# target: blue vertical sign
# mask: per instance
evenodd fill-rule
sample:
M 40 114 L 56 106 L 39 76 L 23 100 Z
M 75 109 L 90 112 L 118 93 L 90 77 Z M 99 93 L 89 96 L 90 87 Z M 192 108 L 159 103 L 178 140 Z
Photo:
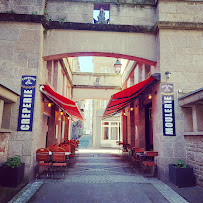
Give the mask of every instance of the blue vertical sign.
M 17 132 L 18 131 L 32 131 L 33 118 L 34 108 L 35 93 L 36 81 L 36 76 L 22 76 L 21 89 L 21 93 L 19 109 L 18 122 Z
M 176 135 L 175 130 L 175 120 L 174 103 L 174 95 L 173 84 L 161 84 L 162 103 L 163 123 L 163 132 L 164 136 L 174 136 Z

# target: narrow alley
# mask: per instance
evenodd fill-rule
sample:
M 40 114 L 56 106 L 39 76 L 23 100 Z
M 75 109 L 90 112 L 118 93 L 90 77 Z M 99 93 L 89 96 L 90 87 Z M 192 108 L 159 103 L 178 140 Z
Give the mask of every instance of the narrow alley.
M 139 203 L 143 202 L 146 203 L 154 202 L 158 203 L 169 202 L 179 202 L 177 203 L 187 202 L 167 185 L 155 178 L 150 178 L 142 175 L 141 171 L 125 159 L 120 150 L 113 150 L 107 149 L 105 150 L 79 149 L 77 156 L 70 161 L 67 169 L 65 178 L 41 179 L 29 184 L 17 195 L 9 202 L 27 202 L 32 203 L 36 202 L 40 203 L 51 202 L 79 202 L 83 203 L 102 202 L 133 202 Z

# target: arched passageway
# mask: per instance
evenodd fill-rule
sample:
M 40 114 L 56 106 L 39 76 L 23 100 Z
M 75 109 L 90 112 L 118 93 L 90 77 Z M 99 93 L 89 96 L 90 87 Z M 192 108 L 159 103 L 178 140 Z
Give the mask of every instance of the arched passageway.
M 128 121 L 128 125 L 124 124 L 120 113 L 112 118 L 110 118 L 106 121 L 102 121 L 102 116 L 108 102 L 111 96 L 122 89 L 127 87 L 135 83 L 134 77 L 138 77 L 139 72 L 135 73 L 134 70 L 143 71 L 145 77 L 139 80 L 142 80 L 147 77 L 150 73 L 156 69 L 156 61 L 150 60 L 146 58 L 141 58 L 136 56 L 121 54 L 118 49 L 116 53 L 110 52 L 79 52 L 63 53 L 63 47 L 58 54 L 57 49 L 55 54 L 43 57 L 47 64 L 51 61 L 55 61 L 59 60 L 63 62 L 64 68 L 67 68 L 66 75 L 67 73 L 67 78 L 71 79 L 70 85 L 71 91 L 71 98 L 75 101 L 79 101 L 80 107 L 83 111 L 83 115 L 87 116 L 86 122 L 91 120 L 91 124 L 88 125 L 93 129 L 89 129 L 81 123 L 76 123 L 72 125 L 72 131 L 69 132 L 73 138 L 80 138 L 84 134 L 88 134 L 90 131 L 93 136 L 93 140 L 92 144 L 94 148 L 109 147 L 118 147 L 117 142 L 119 141 L 123 141 L 123 136 L 127 138 L 128 131 L 132 122 L 132 121 Z M 69 59 L 78 59 L 76 58 L 84 56 L 91 56 L 95 58 L 100 58 L 105 61 L 112 60 L 112 58 L 115 62 L 116 58 L 124 61 L 123 69 L 121 74 L 112 74 L 98 73 L 96 69 L 91 73 L 82 73 L 82 72 L 69 67 L 70 62 Z M 94 99 L 92 106 L 90 111 L 87 107 L 86 99 Z M 134 114 L 131 113 L 131 120 L 134 118 Z M 129 143 L 132 139 L 128 138 Z M 84 128 L 82 132 L 80 127 Z M 113 65 L 109 68 L 113 68 Z M 132 84 L 126 84 L 130 82 Z M 94 48 L 97 49 L 98 47 Z M 101 61 L 98 62 L 102 63 Z

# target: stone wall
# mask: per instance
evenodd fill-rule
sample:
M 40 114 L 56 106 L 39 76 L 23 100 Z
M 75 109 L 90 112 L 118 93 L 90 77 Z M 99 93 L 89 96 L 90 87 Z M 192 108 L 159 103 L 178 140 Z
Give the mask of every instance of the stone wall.
M 120 32 L 105 32 L 81 30 L 70 30 L 54 29 L 49 31 L 45 40 L 44 41 L 44 51 L 43 53 L 45 57 L 47 56 L 61 54 L 65 53 L 84 52 L 91 52 L 110 53 L 121 54 L 131 56 L 135 56 L 137 57 L 154 61 L 157 59 L 155 49 L 156 51 L 156 40 L 155 35 L 151 34 L 136 33 Z
M 121 76 L 114 73 L 115 74 L 103 74 L 85 73 L 74 73 L 73 75 L 74 85 L 83 86 L 102 87 L 102 86 L 107 87 L 120 87 L 121 83 Z M 113 66 L 112 67 L 113 69 Z
M 8 152 L 8 143 L 10 134 L 9 130 L 4 130 L 0 129 L 0 164 L 6 161 L 8 157 L 7 158 Z
M 186 149 L 187 163 L 189 166 L 193 167 L 194 173 L 196 177 L 196 183 L 201 186 L 203 187 L 203 137 L 201 136 L 185 136 L 186 145 Z
M 160 1 L 159 4 L 159 21 L 163 21 L 182 22 L 203 22 L 203 14 L 202 9 L 203 11 L 203 6 L 202 2 L 188 1 L 189 2 L 181 1 L 172 1 L 168 0 L 170 1 Z
M 112 95 L 118 92 L 119 90 L 120 89 L 115 89 L 111 88 L 113 89 L 96 88 L 92 89 L 91 88 L 87 88 L 83 87 L 85 88 L 73 88 L 73 95 L 72 100 L 76 101 L 88 99 L 109 99 L 111 96 Z
M 0 3 L 0 12 L 10 13 L 27 14 L 35 14 L 42 15 L 44 12 L 44 5 L 45 0 L 1 0 Z
M 110 24 L 130 25 L 134 25 L 153 26 L 156 22 L 156 8 L 154 7 L 148 6 L 144 6 L 140 7 L 139 5 L 135 6 L 137 5 L 120 4 L 116 5 L 112 4 L 110 7 Z
M 12 130 L 9 138 L 8 149 L 8 158 L 17 154 L 21 156 L 22 160 L 25 164 L 25 175 L 28 180 L 32 177 L 29 174 L 32 168 L 35 161 L 35 149 L 43 142 L 38 141 L 41 129 L 42 118 L 41 115 L 41 94 L 38 90 L 39 84 L 43 83 L 43 76 L 37 74 L 39 70 L 42 65 L 42 43 L 43 30 L 41 24 L 33 23 L 6 22 L 0 21 L 0 59 L 1 81 L 3 81 L 5 85 L 7 85 L 15 89 L 20 93 L 21 85 L 21 81 L 22 75 L 37 75 L 37 82 L 35 98 L 35 109 L 33 123 L 33 132 L 23 132 L 17 131 L 19 100 L 13 104 L 11 113 L 10 124 L 10 130 Z
M 63 2 L 54 1 L 50 1 L 47 5 L 47 10 L 48 14 L 47 16 L 53 20 L 72 22 L 88 23 L 92 23 L 93 21 L 93 10 L 94 4 L 90 3 L 80 2 L 67 2 L 63 1 Z
M 130 25 L 147 25 L 152 26 L 155 24 L 156 20 L 156 11 L 155 7 L 147 5 L 136 5 L 136 3 L 128 4 L 122 3 L 118 4 L 114 3 L 111 3 L 110 8 L 110 12 L 109 10 L 110 15 L 109 19 L 110 19 L 109 23 L 111 24 Z M 89 23 L 93 23 L 93 17 L 94 3 L 97 4 L 101 3 L 96 1 L 94 2 L 86 2 L 58 1 L 48 1 L 47 6 L 47 10 L 48 14 L 47 16 L 53 20 L 62 21 L 72 22 Z M 96 16 L 96 20 L 98 20 Z M 105 2 L 108 3 L 110 2 Z
M 154 111 L 155 111 L 154 117 L 155 121 L 154 126 L 154 140 L 155 148 L 159 153 L 159 174 L 161 179 L 167 181 L 168 173 L 168 164 L 175 163 L 180 159 L 187 161 L 186 149 L 189 142 L 186 146 L 186 141 L 184 137 L 184 115 L 182 110 L 178 103 L 178 90 L 194 90 L 198 89 L 202 87 L 203 69 L 202 70 L 203 60 L 202 62 L 203 52 L 202 39 L 203 31 L 191 30 L 175 30 L 159 29 L 160 51 L 160 59 L 158 63 L 160 63 L 161 80 L 162 84 L 166 82 L 174 84 L 175 117 L 176 125 L 176 136 L 173 137 L 163 136 L 162 129 L 162 122 L 159 121 L 162 116 L 161 95 L 159 95 L 160 90 L 158 86 L 157 88 L 158 96 Z M 171 76 L 170 79 L 166 80 L 165 73 L 167 71 L 171 72 Z M 193 148 L 193 153 L 195 153 L 196 148 Z M 197 167 L 201 168 L 201 164 Z
M 41 26 L 40 24 L 26 23 L 4 22 L 0 22 L 0 58 L 1 80 L 5 80 L 8 85 L 18 90 L 20 89 L 21 79 L 22 74 L 26 75 L 26 74 L 30 75 L 31 74 L 36 75 L 39 64 L 40 39 L 40 34 Z M 15 78 L 15 80 L 11 80 L 11 78 Z

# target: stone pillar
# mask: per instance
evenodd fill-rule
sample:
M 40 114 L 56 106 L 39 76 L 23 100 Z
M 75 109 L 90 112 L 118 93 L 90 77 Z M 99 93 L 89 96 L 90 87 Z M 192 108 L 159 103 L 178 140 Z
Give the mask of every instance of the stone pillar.
M 198 119 L 197 126 L 197 130 L 199 131 L 203 131 L 203 105 L 202 104 L 198 104 L 196 105 L 197 113 L 197 121 Z
M 8 142 L 10 133 L 9 130 L 0 130 L 0 164 L 6 161 L 7 160 L 8 148 Z
M 4 100 L 1 100 L 0 98 L 0 129 L 2 125 L 3 112 L 4 106 Z
M 131 142 L 129 144 L 134 147 L 135 145 L 135 114 L 134 103 L 133 103 L 129 106 L 131 107 L 130 110 L 130 115 L 129 113 L 130 121 L 130 130 Z

